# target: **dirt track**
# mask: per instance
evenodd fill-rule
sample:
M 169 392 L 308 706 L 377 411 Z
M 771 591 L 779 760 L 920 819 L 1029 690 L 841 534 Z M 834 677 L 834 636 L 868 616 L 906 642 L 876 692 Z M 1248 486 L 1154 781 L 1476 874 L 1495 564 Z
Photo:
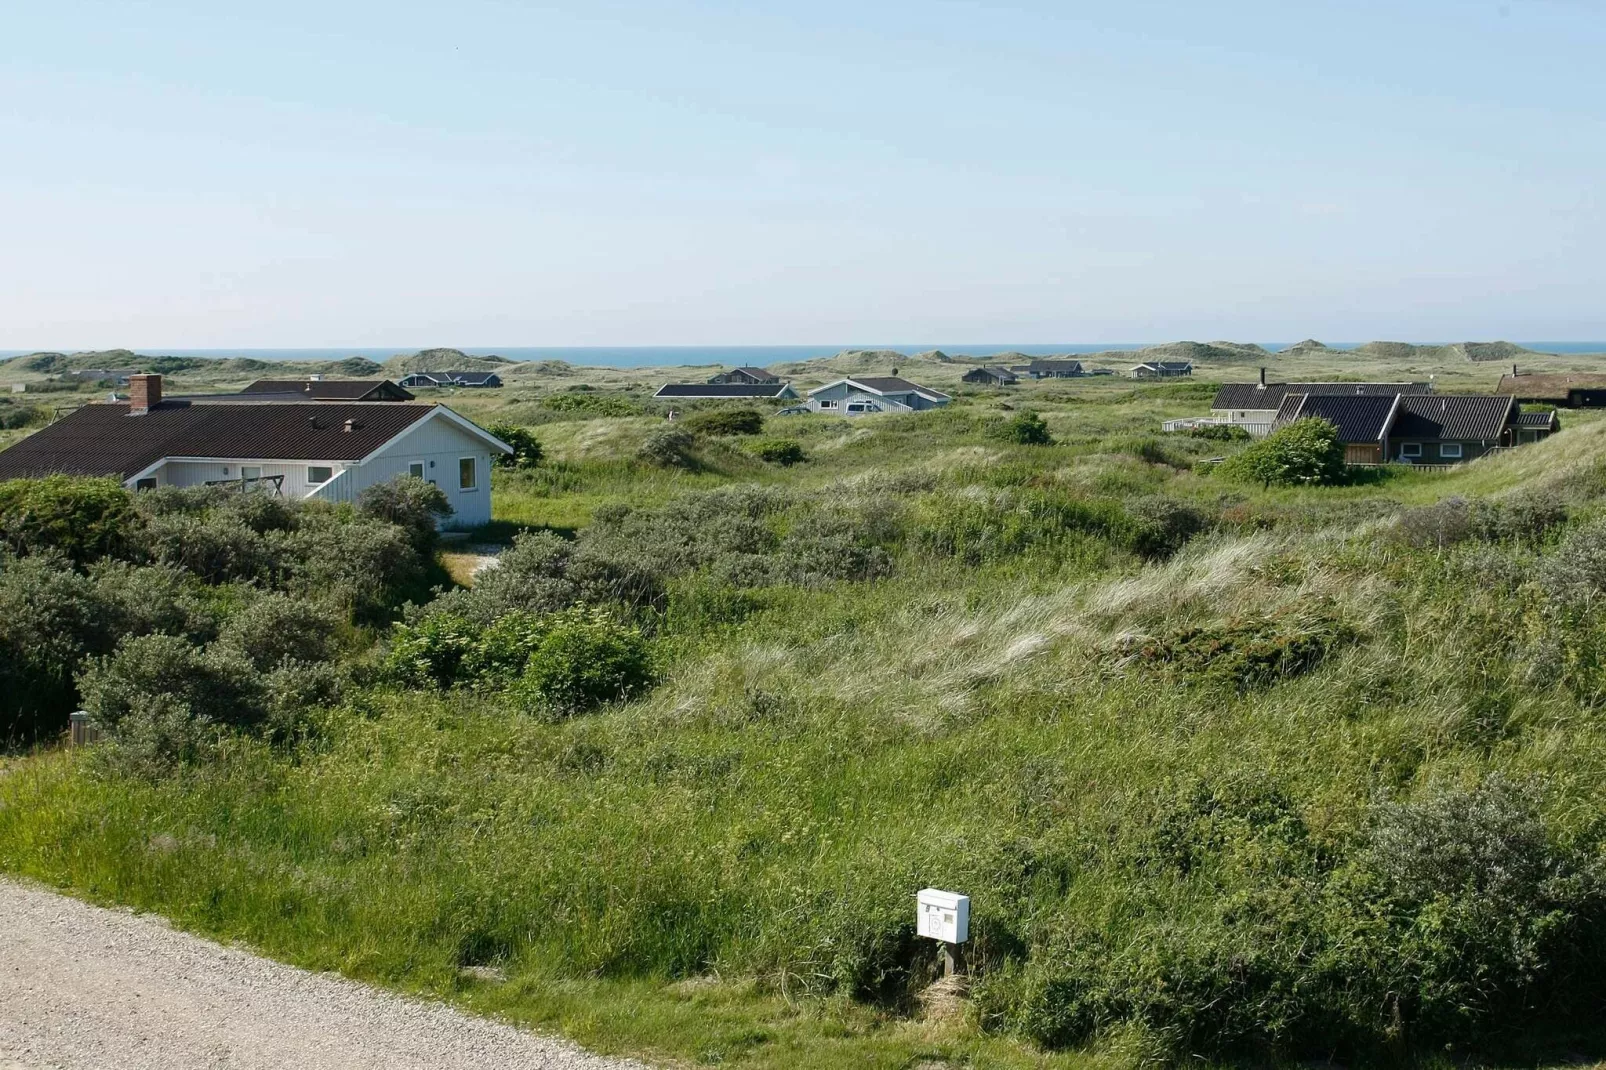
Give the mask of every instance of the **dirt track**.
M 34 887 L 0 880 L 0 1070 L 219 1070 L 289 1068 L 312 1070 L 643 1070 L 642 1064 L 589 1055 L 568 1042 L 465 1015 L 448 1007 L 404 999 L 354 982 L 293 968 L 170 929 L 159 919 L 93 907 Z

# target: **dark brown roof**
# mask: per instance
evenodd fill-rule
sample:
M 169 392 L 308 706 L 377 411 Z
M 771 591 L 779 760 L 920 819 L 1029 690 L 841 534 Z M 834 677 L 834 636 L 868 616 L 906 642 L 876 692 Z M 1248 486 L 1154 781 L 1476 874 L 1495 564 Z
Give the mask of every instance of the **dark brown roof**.
M 125 480 L 165 457 L 210 457 L 274 460 L 360 461 L 436 408 L 430 404 L 321 402 L 274 404 L 191 404 L 181 400 L 166 400 L 143 416 L 130 416 L 128 403 L 88 404 L 0 452 L 0 479 L 36 477 L 57 473 L 116 476 Z
M 1326 382 L 1322 383 L 1269 383 L 1262 386 L 1257 383 L 1236 383 L 1222 384 L 1211 406 L 1214 410 L 1278 409 L 1287 394 L 1386 396 L 1401 394 L 1425 394 L 1430 392 L 1430 383 L 1371 383 Z
M 402 400 L 412 400 L 414 395 L 388 380 L 292 380 L 260 379 L 243 388 L 243 394 L 298 394 L 313 401 Z
M 1492 441 L 1498 439 L 1507 426 L 1514 422 L 1518 410 L 1516 400 L 1512 396 L 1489 395 L 1460 396 L 1448 395 L 1431 395 L 1414 397 L 1402 397 L 1400 409 L 1389 433 L 1391 437 L 1410 439 L 1440 439 L 1454 441 Z
M 1554 373 L 1550 374 L 1526 374 L 1502 376 L 1496 393 L 1537 401 L 1567 401 L 1570 390 L 1606 390 L 1606 374 L 1572 373 Z
M 1327 420 L 1336 426 L 1339 440 L 1344 443 L 1380 442 L 1387 430 L 1399 395 L 1337 395 L 1289 394 L 1284 399 L 1275 420 L 1280 425 L 1299 419 L 1316 418 Z

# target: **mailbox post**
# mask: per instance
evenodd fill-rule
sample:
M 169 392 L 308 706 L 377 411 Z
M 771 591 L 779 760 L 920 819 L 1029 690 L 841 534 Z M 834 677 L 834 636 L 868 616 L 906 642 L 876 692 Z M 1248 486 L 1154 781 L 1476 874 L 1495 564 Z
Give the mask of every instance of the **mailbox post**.
M 955 971 L 955 948 L 969 940 L 969 897 L 940 889 L 926 888 L 917 892 L 917 935 L 935 940 L 942 944 L 944 976 L 952 976 Z

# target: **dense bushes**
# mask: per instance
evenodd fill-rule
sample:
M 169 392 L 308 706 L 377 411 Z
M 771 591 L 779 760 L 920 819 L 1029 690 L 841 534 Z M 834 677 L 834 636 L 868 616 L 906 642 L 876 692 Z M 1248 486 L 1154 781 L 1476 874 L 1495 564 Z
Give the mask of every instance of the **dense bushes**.
M 0 543 L 10 553 L 21 555 L 55 549 L 79 565 L 108 556 L 128 553 L 137 535 L 140 520 L 133 507 L 132 496 L 113 479 L 85 479 L 61 476 L 37 480 L 14 480 L 0 484 Z
M 756 435 L 762 432 L 764 423 L 762 414 L 756 410 L 744 409 L 724 409 L 695 413 L 685 418 L 684 427 L 695 434 L 719 436 L 746 435 Z
M 1598 864 L 1556 843 L 1541 821 L 1534 792 L 1494 775 L 1472 788 L 1437 786 L 1406 802 L 1378 804 L 1364 827 L 1339 844 L 1314 832 L 1294 799 L 1267 778 L 1246 776 L 1219 783 L 1196 782 L 1156 801 L 1148 832 L 1118 861 L 1095 912 L 1133 919 L 1122 927 L 1068 923 L 1040 935 L 1027 960 L 988 979 L 979 995 L 984 1021 L 1062 1047 L 1133 1029 L 1162 1058 L 1346 1054 L 1366 1060 L 1447 1044 L 1461 1051 L 1522 1021 L 1589 1012 L 1606 988 L 1588 964 L 1599 946 L 1598 926 L 1606 896 Z
M 281 713 L 286 690 L 269 679 L 285 664 L 319 665 L 334 655 L 337 633 L 351 621 L 370 624 L 386 619 L 405 598 L 422 595 L 431 565 L 436 520 L 446 505 L 439 490 L 412 478 L 371 488 L 355 509 L 220 488 L 166 489 L 131 495 L 113 481 L 58 478 L 0 483 L 0 522 L 10 554 L 0 553 L 0 741 L 18 743 L 60 728 L 79 697 L 104 709 L 111 729 L 132 702 L 170 729 L 183 717 L 253 726 Z M 224 716 L 198 690 L 168 687 L 181 677 L 210 680 L 202 670 L 226 664 L 263 677 L 261 694 L 218 686 L 215 697 L 235 713 Z M 331 683 L 322 677 L 308 690 L 304 694 L 328 695 Z M 169 673 L 152 668 L 159 655 L 178 667 Z M 181 662 L 180 646 L 203 661 Z
M 543 447 L 532 431 L 520 425 L 508 423 L 495 423 L 488 428 L 491 434 L 513 448 L 511 454 L 499 454 L 494 461 L 497 466 L 508 468 L 531 468 L 539 464 L 544 455 Z
M 806 461 L 806 455 L 800 443 L 790 439 L 771 438 L 757 441 L 751 447 L 752 454 L 766 463 L 787 467 Z
M 1320 419 L 1300 419 L 1282 427 L 1223 462 L 1219 470 L 1223 476 L 1242 482 L 1258 483 L 1266 487 L 1277 485 L 1329 485 L 1341 482 L 1345 474 L 1344 445 L 1338 441 L 1336 427 L 1328 421 Z
M 1162 558 L 1174 552 L 1205 526 L 1205 518 L 1198 510 L 1183 503 L 1157 497 L 1136 500 L 1130 509 L 1113 499 L 1076 497 L 1059 491 L 1028 489 L 959 497 L 943 495 L 932 497 L 914 534 L 915 545 L 932 554 L 955 557 L 970 564 L 1002 561 L 1027 553 L 1082 554 L 1097 552 L 1088 540 L 1150 558 Z
M 1189 428 L 1186 433 L 1190 437 L 1207 441 L 1226 442 L 1249 442 L 1253 438 L 1245 428 L 1229 424 L 1201 424 Z
M 1046 423 L 1041 416 L 1034 412 L 1022 412 L 997 424 L 991 431 L 994 436 L 1008 442 L 1024 445 L 1051 445 L 1053 440 Z
M 694 451 L 697 439 L 689 430 L 670 424 L 653 429 L 647 434 L 637 451 L 638 458 L 652 465 L 669 468 L 694 468 L 697 463 Z
M 387 659 L 389 671 L 407 684 L 443 687 L 462 685 L 497 689 L 509 687 L 516 702 L 528 712 L 561 717 L 575 714 L 600 704 L 630 697 L 650 687 L 654 676 L 646 643 L 638 630 L 620 623 L 604 610 L 576 608 L 542 616 L 512 611 L 486 627 L 450 613 L 433 613 L 415 624 L 397 629 Z

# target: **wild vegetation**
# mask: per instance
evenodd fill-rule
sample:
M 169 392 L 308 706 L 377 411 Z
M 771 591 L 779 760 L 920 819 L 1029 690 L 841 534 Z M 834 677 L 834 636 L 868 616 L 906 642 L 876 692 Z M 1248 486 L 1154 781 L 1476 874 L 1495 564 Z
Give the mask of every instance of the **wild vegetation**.
M 65 709 L 90 708 L 107 737 L 83 752 L 22 745 L 0 776 L 0 867 L 323 967 L 561 1029 L 601 1048 L 737 1066 L 1019 1066 L 1308 1060 L 1537 1062 L 1602 1051 L 1606 894 L 1606 424 L 1575 413 L 1557 438 L 1441 473 L 1391 472 L 1365 482 L 1232 476 L 1239 458 L 1284 447 L 1154 432 L 1158 417 L 1197 409 L 1204 386 L 1043 382 L 1025 404 L 978 391 L 932 413 L 859 419 L 775 416 L 667 423 L 634 409 L 531 418 L 538 462 L 496 471 L 500 563 L 459 588 L 434 569 L 429 493 L 404 481 L 348 510 L 221 493 L 128 495 L 110 484 L 65 480 L 0 485 L 0 690 L 13 734 L 57 731 Z M 913 892 L 932 884 L 973 897 L 968 989 L 935 988 L 936 951 L 914 935 Z M 511 395 L 477 402 L 487 423 L 533 407 Z M 1294 457 L 1327 459 L 1302 427 Z M 764 455 L 792 445 L 805 464 Z

